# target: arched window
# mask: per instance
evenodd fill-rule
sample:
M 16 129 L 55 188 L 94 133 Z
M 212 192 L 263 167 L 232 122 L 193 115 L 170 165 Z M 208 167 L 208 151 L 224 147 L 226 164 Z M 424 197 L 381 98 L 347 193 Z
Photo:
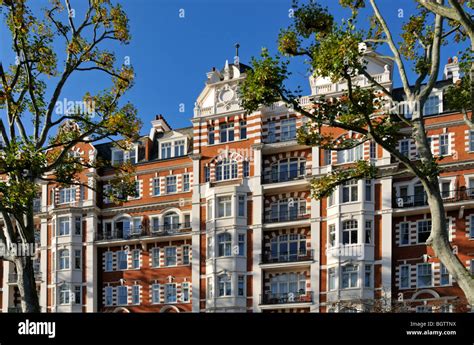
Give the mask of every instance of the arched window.
M 271 260 L 277 262 L 282 262 L 297 261 L 299 257 L 306 255 L 306 236 L 299 234 L 292 234 L 286 235 L 287 234 L 274 237 L 271 241 Z
M 349 220 L 344 222 L 343 221 L 343 225 L 342 240 L 343 244 L 357 244 L 358 242 L 358 224 L 357 220 Z
M 218 255 L 219 257 L 224 256 L 231 256 L 232 241 L 231 234 L 229 233 L 223 233 L 218 235 Z
M 59 268 L 60 270 L 69 269 L 70 267 L 70 263 L 69 250 L 67 249 L 63 249 L 59 251 Z
M 272 164 L 271 169 L 271 182 L 282 182 L 296 179 L 305 176 L 306 172 L 306 160 L 302 158 L 288 158 L 280 160 L 276 163 Z
M 237 178 L 238 170 L 238 165 L 237 161 L 226 158 L 216 164 L 216 181 L 228 180 Z
M 180 224 L 179 223 L 179 216 L 178 214 L 174 212 L 170 212 L 163 217 L 164 230 L 175 230 L 179 229 Z

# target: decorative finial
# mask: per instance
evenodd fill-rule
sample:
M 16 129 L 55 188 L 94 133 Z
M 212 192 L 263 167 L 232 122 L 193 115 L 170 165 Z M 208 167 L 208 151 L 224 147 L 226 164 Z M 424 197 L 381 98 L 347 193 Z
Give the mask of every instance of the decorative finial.
M 240 56 L 239 55 L 239 52 L 240 44 L 238 43 L 235 44 L 236 52 L 236 57 Z

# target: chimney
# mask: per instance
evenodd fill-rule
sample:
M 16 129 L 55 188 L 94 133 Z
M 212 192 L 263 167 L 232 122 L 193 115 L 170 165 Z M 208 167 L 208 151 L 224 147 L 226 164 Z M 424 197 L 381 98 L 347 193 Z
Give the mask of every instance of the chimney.
M 152 127 L 154 131 L 159 132 L 165 132 L 171 130 L 171 128 L 168 124 L 164 118 L 161 114 L 155 116 L 155 120 L 151 121 Z
M 458 60 L 459 59 L 455 56 L 451 58 L 448 58 L 448 62 L 445 66 L 444 69 L 444 79 L 446 80 L 451 78 L 453 79 L 453 83 L 456 83 L 460 78 L 460 70 Z

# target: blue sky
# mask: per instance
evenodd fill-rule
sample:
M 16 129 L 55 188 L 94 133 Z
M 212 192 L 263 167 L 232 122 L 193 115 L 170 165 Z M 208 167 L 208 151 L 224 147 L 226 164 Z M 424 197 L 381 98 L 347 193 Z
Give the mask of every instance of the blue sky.
M 226 59 L 232 60 L 235 53 L 234 43 L 239 42 L 241 47 L 239 53 L 241 62 L 248 63 L 251 57 L 259 54 L 262 47 L 268 47 L 272 53 L 276 52 L 276 41 L 279 30 L 291 23 L 288 13 L 292 0 L 134 0 L 120 0 L 129 17 L 132 37 L 130 45 L 121 46 L 116 43 L 111 47 L 116 53 L 118 62 L 128 56 L 136 72 L 135 86 L 124 97 L 136 106 L 144 123 L 143 134 L 148 131 L 150 120 L 157 114 L 163 114 L 174 128 L 190 126 L 195 100 L 204 86 L 207 72 L 213 67 L 222 68 Z M 397 36 L 402 23 L 415 11 L 414 0 L 379 0 L 379 7 Z M 80 72 L 81 74 L 74 77 L 66 88 L 63 97 L 72 100 L 80 99 L 86 90 L 99 90 L 108 86 L 108 78 L 100 77 L 94 72 Z M 305 64 L 301 60 L 292 65 L 293 76 L 290 86 L 300 85 L 309 93 Z M 4 65 L 13 58 L 10 46 L 2 43 L 10 41 L 3 24 L 0 28 L 0 54 Z M 349 12 L 341 10 L 336 0 L 327 0 L 320 3 L 328 6 L 333 14 L 339 19 L 343 16 L 348 16 Z M 443 48 L 442 62 L 443 67 L 449 55 L 455 55 L 459 47 L 452 45 Z M 33 4 L 35 10 L 46 5 L 47 0 L 35 0 Z M 83 0 L 72 0 L 73 6 L 77 6 L 79 18 Z M 401 9 L 405 18 L 398 18 Z M 180 17 L 180 11 L 184 9 L 184 18 Z M 398 84 L 398 77 L 395 72 L 395 83 Z M 183 104 L 185 112 L 179 112 Z M 361 21 L 368 17 L 363 15 Z

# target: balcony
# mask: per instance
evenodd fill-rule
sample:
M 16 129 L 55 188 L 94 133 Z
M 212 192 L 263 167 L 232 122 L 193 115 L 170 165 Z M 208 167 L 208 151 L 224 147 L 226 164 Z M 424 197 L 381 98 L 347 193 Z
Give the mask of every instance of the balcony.
M 474 188 L 463 188 L 459 189 L 446 191 L 441 192 L 444 204 L 451 204 L 466 201 L 474 201 Z M 413 195 L 403 196 L 394 198 L 393 203 L 393 207 L 398 209 L 420 207 L 429 205 L 428 204 L 426 193 Z
M 329 258 L 347 259 L 351 259 L 362 260 L 366 256 L 365 249 L 366 245 L 362 244 L 340 244 L 326 249 L 326 256 Z
M 264 219 L 266 223 L 276 223 L 287 222 L 303 220 L 309 220 L 310 216 L 308 213 L 289 212 L 285 213 L 273 212 L 269 211 L 264 213 Z
M 260 296 L 260 305 L 278 305 L 285 304 L 283 305 L 292 304 L 302 304 L 306 303 L 311 304 L 313 301 L 313 291 L 299 291 L 301 292 L 287 293 L 267 293 Z
M 308 261 L 313 261 L 313 250 L 306 250 L 306 253 L 280 253 L 275 255 L 270 252 L 265 253 L 261 255 L 261 264 L 285 263 L 294 263 Z
M 100 232 L 96 233 L 96 241 L 111 241 L 130 240 L 142 238 L 153 237 L 170 236 L 174 236 L 189 233 L 191 232 L 191 222 L 186 222 L 184 223 L 168 224 L 157 226 L 135 228 L 131 227 L 129 231 L 124 231 L 124 229 L 117 228 L 111 233 L 106 233 Z
M 8 284 L 17 284 L 18 282 L 18 274 L 16 273 L 10 273 L 8 276 Z M 36 269 L 34 273 L 36 283 L 37 282 L 40 282 L 42 278 L 42 274 L 40 271 L 36 271 Z
M 292 181 L 303 180 L 308 176 L 305 166 L 304 168 L 287 170 L 288 171 L 273 172 L 265 173 L 262 177 L 262 184 L 266 184 L 286 182 Z

